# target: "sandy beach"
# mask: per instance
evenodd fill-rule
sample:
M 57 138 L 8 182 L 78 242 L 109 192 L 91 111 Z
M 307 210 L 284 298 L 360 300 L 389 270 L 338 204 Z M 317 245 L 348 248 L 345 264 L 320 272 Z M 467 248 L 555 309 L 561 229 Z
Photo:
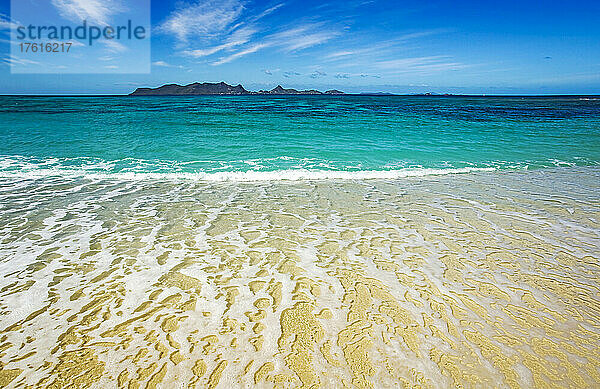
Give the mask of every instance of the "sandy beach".
M 34 387 L 233 387 L 378 387 L 593 387 L 600 384 L 598 260 L 600 249 L 600 172 L 595 168 L 560 168 L 542 171 L 490 172 L 385 180 L 238 183 L 160 182 L 51 178 L 32 180 L 1 179 L 0 299 L 0 384 L 9 388 Z

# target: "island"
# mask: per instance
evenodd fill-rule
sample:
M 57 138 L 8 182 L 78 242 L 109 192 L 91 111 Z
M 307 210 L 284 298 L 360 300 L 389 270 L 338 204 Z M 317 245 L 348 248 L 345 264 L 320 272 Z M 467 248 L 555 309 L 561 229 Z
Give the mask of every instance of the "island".
M 343 95 L 344 92 L 337 90 L 330 90 L 323 92 L 316 90 L 304 90 L 288 89 L 284 88 L 280 85 L 270 90 L 262 90 L 255 92 L 246 90 L 241 84 L 234 86 L 221 81 L 220 83 L 194 83 L 187 85 L 169 84 L 154 88 L 138 88 L 128 96 L 189 96 L 212 95 L 309 95 Z

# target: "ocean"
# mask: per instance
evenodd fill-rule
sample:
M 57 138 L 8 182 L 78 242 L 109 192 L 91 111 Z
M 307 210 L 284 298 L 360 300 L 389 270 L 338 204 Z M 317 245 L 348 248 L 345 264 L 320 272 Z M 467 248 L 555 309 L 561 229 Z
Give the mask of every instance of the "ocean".
M 189 177 L 208 181 L 328 178 L 393 178 L 408 175 L 425 175 L 438 170 L 448 173 L 484 169 L 534 169 L 558 166 L 597 166 L 600 162 L 600 100 L 580 98 L 506 98 L 357 96 L 323 97 L 316 96 L 268 97 L 201 96 L 195 97 L 105 97 L 101 98 L 63 97 L 1 97 L 0 154 L 0 174 L 52 175 L 56 169 L 64 176 L 97 174 L 123 177 L 141 173 L 145 177 Z
M 194 97 L 0 97 L 0 387 L 113 387 L 304 388 L 597 387 L 600 377 L 600 99 L 584 97 L 286 96 L 202 96 Z

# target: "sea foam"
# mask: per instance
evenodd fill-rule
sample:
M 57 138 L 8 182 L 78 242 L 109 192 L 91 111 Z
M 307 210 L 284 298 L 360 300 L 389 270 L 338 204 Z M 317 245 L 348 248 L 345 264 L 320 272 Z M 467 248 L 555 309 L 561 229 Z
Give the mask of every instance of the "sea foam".
M 369 170 L 355 171 L 294 169 L 270 171 L 227 171 L 210 173 L 204 172 L 167 172 L 163 173 L 147 172 L 123 172 L 107 173 L 95 172 L 84 169 L 63 169 L 51 168 L 47 169 L 15 170 L 0 171 L 0 177 L 7 178 L 37 179 L 51 177 L 101 179 L 129 180 L 133 181 L 144 180 L 185 180 L 211 182 L 249 182 L 272 181 L 300 181 L 323 180 L 359 180 L 382 179 L 398 179 L 412 177 L 419 177 L 454 174 L 462 174 L 474 172 L 484 172 L 495 171 L 497 168 L 484 168 L 466 167 L 464 168 L 448 168 L 444 169 L 422 168 L 411 168 L 392 170 Z

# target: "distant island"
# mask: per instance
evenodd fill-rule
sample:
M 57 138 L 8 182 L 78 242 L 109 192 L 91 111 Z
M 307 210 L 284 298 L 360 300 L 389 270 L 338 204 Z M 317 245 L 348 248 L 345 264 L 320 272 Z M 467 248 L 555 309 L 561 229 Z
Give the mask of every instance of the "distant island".
M 287 89 L 279 85 L 271 90 L 261 90 L 257 92 L 248 91 L 240 84 L 233 86 L 221 81 L 220 83 L 195 83 L 183 86 L 176 84 L 169 84 L 161 86 L 157 88 L 138 88 L 129 96 L 185 96 L 208 95 L 302 95 L 343 95 L 344 92 L 337 90 L 329 90 L 325 92 L 321 92 L 317 90 L 305 90 Z

